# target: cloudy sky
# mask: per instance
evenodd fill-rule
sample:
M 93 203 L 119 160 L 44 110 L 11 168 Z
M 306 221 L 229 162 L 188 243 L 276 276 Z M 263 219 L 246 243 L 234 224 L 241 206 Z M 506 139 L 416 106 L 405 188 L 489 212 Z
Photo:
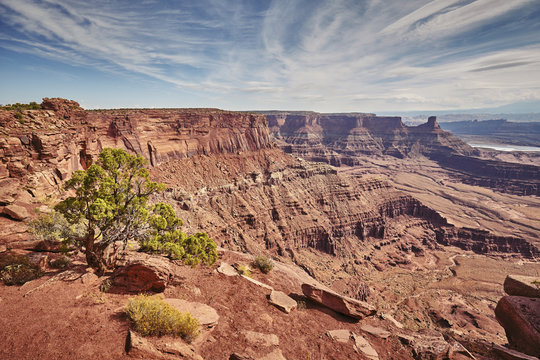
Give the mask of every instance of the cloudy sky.
M 204 0 L 190 1 L 140 0 L 0 0 L 0 103 L 39 101 L 43 97 L 63 97 L 79 101 L 86 108 L 147 107 L 217 107 L 227 109 L 271 109 L 384 112 L 391 111 L 493 108 L 510 104 L 540 104 L 540 0 L 329 0 L 325 1 L 311 0 Z

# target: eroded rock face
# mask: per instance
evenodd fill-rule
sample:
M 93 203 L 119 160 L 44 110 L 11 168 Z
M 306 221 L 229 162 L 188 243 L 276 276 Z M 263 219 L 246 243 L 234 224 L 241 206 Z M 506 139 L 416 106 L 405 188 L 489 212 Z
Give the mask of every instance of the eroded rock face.
M 353 299 L 337 294 L 329 289 L 325 289 L 309 284 L 302 284 L 302 290 L 305 296 L 339 313 L 358 319 L 362 319 L 368 316 L 374 315 L 376 312 L 375 308 L 371 305 L 365 302 Z
M 499 300 L 495 312 L 496 317 L 500 324 L 504 327 L 510 346 L 526 354 L 538 357 L 540 357 L 540 347 L 537 345 L 540 344 L 540 298 L 532 298 L 517 296 L 505 296 Z

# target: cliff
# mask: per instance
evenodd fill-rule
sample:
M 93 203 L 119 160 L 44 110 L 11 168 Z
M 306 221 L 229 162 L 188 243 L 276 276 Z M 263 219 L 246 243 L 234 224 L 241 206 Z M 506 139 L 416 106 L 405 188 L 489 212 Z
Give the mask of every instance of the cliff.
M 540 167 L 535 165 L 525 165 L 481 158 L 481 152 L 471 147 L 448 132 L 442 130 L 434 117 L 430 117 L 427 123 L 410 127 L 403 124 L 400 117 L 383 117 L 372 114 L 336 114 L 271 112 L 267 114 L 270 129 L 284 151 L 312 161 L 325 162 L 335 166 L 347 165 L 352 166 L 362 165 L 357 155 L 386 155 L 398 158 L 413 158 L 417 156 L 424 156 L 435 161 L 444 168 L 455 171 L 455 177 L 466 183 L 488 187 L 498 190 L 520 195 L 540 195 Z

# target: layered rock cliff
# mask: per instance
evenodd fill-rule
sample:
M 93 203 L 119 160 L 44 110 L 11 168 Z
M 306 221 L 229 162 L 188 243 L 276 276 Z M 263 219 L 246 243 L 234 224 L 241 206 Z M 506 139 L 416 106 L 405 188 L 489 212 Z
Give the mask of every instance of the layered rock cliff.
M 309 160 L 326 162 L 335 166 L 345 165 L 354 166 L 362 165 L 357 155 L 387 155 L 399 158 L 413 157 L 422 155 L 439 163 L 442 167 L 455 171 L 455 177 L 470 184 L 484 186 L 520 195 L 540 195 L 540 167 L 533 165 L 525 165 L 481 158 L 481 152 L 473 148 L 439 127 L 435 117 L 430 117 L 427 123 L 417 126 L 410 127 L 403 124 L 400 117 L 382 117 L 371 114 L 333 114 L 282 112 L 268 112 L 267 114 L 270 129 L 284 151 L 297 155 Z

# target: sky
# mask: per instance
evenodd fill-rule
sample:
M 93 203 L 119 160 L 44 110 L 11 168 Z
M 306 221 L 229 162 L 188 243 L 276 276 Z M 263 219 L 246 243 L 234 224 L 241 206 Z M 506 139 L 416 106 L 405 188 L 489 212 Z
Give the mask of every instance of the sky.
M 159 107 L 211 107 L 232 110 L 311 110 L 325 112 L 383 112 L 512 108 L 540 112 L 540 0 L 326 0 L 199 0 L 195 1 L 179 0 L 0 0 L 0 104 L 39 101 L 44 97 L 62 97 L 78 101 L 84 108 Z

